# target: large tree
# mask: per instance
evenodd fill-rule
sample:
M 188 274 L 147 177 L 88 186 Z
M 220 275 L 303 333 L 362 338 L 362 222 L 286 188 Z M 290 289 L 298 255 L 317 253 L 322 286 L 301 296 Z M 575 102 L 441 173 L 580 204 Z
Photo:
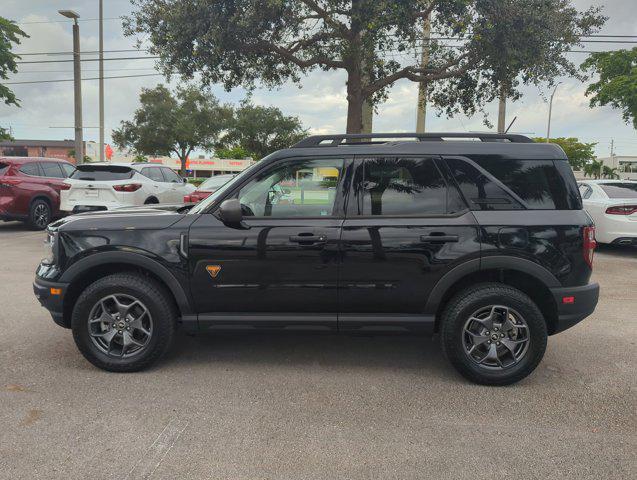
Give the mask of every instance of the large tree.
M 609 52 L 592 53 L 582 65 L 584 71 L 591 71 L 598 76 L 598 81 L 590 84 L 586 91 L 586 95 L 591 96 L 590 107 L 610 105 L 615 108 L 621 109 L 624 120 L 628 123 L 632 123 L 637 130 L 637 46 L 631 50 L 621 50 Z
M 10 73 L 17 73 L 17 61 L 21 58 L 12 51 L 14 46 L 20 44 L 22 37 L 29 37 L 12 21 L 0 16 L 0 79 L 4 80 L 8 79 Z M 5 85 L 0 84 L 0 101 L 2 101 L 7 105 L 14 105 L 19 106 L 19 102 L 14 93 Z M 0 140 L 11 138 L 6 129 L 0 127 Z
M 128 35 L 143 34 L 150 40 L 150 51 L 161 56 L 160 63 L 167 73 L 175 71 L 188 78 L 199 72 L 204 83 L 221 83 L 228 89 L 238 86 L 253 87 L 257 82 L 269 88 L 290 80 L 298 83 L 302 75 L 316 69 L 345 71 L 347 78 L 347 133 L 361 132 L 364 101 L 376 104 L 386 98 L 389 87 L 402 78 L 431 85 L 447 79 L 458 79 L 457 89 L 470 88 L 477 92 L 472 98 L 484 101 L 506 78 L 509 94 L 515 95 L 515 75 L 521 73 L 531 78 L 563 73 L 564 62 L 555 67 L 552 62 L 581 36 L 595 30 L 604 20 L 594 8 L 581 14 L 571 7 L 571 0 L 185 0 L 132 0 L 136 10 L 124 23 Z M 431 19 L 431 30 L 437 37 L 432 39 L 428 64 L 421 64 L 420 48 L 426 18 Z M 466 107 L 468 101 L 463 97 L 438 98 L 437 99 Z M 501 45 L 510 46 L 506 54 L 513 66 L 503 68 Z M 516 17 L 500 22 L 504 3 L 508 14 L 514 12 Z M 457 48 L 448 48 L 445 37 L 459 38 Z M 519 48 L 524 49 L 524 55 L 508 55 Z M 495 77 L 497 81 L 492 87 L 488 82 Z
M 120 129 L 114 130 L 112 136 L 114 141 L 119 147 L 132 149 L 135 153 L 145 155 L 165 155 L 176 154 L 181 162 L 181 174 L 185 175 L 187 158 L 194 149 L 211 150 L 217 142 L 221 133 L 226 127 L 231 118 L 232 109 L 228 106 L 221 105 L 215 96 L 193 86 L 178 87 L 174 94 L 162 84 L 152 89 L 143 89 L 140 98 L 141 105 L 135 112 L 133 121 L 122 122 Z
M 580 142 L 579 139 L 572 137 L 559 137 L 557 138 L 551 138 L 550 142 L 558 145 L 563 149 L 567 156 L 570 164 L 574 169 L 581 170 L 596 157 L 594 150 L 597 143 L 590 143 Z M 537 142 L 543 143 L 547 140 L 541 137 L 537 137 L 533 139 Z
M 272 107 L 257 106 L 245 100 L 234 112 L 233 118 L 228 127 L 227 132 L 220 141 L 220 146 L 225 148 L 240 147 L 252 157 L 257 160 L 262 158 L 276 150 L 287 148 L 308 134 L 297 117 L 284 115 L 279 108 Z

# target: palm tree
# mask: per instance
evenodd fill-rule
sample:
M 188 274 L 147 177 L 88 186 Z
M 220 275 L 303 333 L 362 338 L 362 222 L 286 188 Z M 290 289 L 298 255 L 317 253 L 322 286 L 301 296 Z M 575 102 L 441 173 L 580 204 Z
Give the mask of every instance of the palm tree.
M 617 172 L 617 168 L 611 168 L 607 166 L 603 166 L 603 172 L 602 174 L 603 178 L 612 179 L 619 179 L 620 177 Z

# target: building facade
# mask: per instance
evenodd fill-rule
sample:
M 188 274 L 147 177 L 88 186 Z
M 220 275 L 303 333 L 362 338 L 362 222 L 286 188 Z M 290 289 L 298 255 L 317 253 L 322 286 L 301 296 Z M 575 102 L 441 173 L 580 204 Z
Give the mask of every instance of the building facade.
M 74 140 L 14 140 L 12 141 L 4 141 L 0 142 L 0 155 L 5 156 L 40 157 L 56 158 L 66 160 L 75 163 L 75 159 L 68 154 L 75 148 Z

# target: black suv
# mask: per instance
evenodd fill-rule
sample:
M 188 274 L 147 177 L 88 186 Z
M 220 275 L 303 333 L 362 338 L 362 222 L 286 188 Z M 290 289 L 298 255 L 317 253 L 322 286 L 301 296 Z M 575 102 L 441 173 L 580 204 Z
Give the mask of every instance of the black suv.
M 33 290 L 60 326 L 71 328 L 78 348 L 93 365 L 112 371 L 136 371 L 151 365 L 168 349 L 177 327 L 190 331 L 325 331 L 372 334 L 396 332 L 439 334 L 444 352 L 461 374 L 477 383 L 502 385 L 518 381 L 534 370 L 544 354 L 548 336 L 569 328 L 592 313 L 598 301 L 599 285 L 589 284 L 595 243 L 593 222 L 583 209 L 575 179 L 564 152 L 557 145 L 536 143 L 521 135 L 443 134 L 314 135 L 288 149 L 275 152 L 249 168 L 197 205 L 170 209 L 152 208 L 81 214 L 60 220 L 47 229 L 51 255 L 39 265 Z

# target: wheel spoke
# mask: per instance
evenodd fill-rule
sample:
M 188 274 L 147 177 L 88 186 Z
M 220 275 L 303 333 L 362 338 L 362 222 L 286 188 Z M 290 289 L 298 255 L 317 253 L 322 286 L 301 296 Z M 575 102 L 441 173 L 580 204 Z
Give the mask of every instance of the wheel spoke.
M 523 339 L 515 340 L 507 338 L 502 338 L 501 342 L 511 353 L 515 360 L 515 350 L 518 345 L 525 343 L 528 339 Z
M 479 323 L 485 328 L 490 331 L 493 327 L 493 320 L 491 314 L 490 316 L 483 319 L 476 317 L 472 317 L 471 316 L 470 321 L 478 322 Z
M 489 336 L 481 335 L 475 333 L 467 330 L 466 333 L 470 335 L 472 338 L 472 342 L 474 347 L 482 344 L 488 341 L 490 337 Z
M 502 364 L 500 358 L 499 358 L 497 349 L 496 344 L 492 343 L 488 351 L 483 358 L 482 358 L 477 362 L 481 364 L 487 361 L 495 361 L 501 368 Z

